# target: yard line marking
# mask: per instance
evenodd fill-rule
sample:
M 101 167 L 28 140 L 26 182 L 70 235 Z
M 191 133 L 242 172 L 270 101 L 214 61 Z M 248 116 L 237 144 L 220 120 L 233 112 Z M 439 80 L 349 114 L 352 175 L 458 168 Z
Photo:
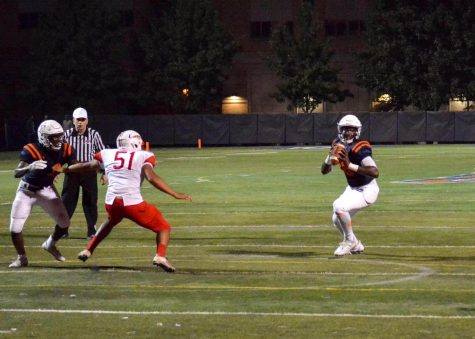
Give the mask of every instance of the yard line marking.
M 214 182 L 211 180 L 205 178 L 207 177 L 199 177 L 194 181 L 197 183 L 210 182 Z
M 218 247 L 235 247 L 272 248 L 334 248 L 334 245 L 289 245 L 267 244 L 182 244 L 173 244 L 168 247 L 178 247 L 176 248 L 185 247 Z M 373 245 L 367 244 L 365 248 L 434 248 L 438 249 L 442 248 L 446 248 L 450 249 L 455 248 L 475 248 L 475 245 Z M 133 246 L 124 246 L 127 247 L 135 247 Z M 148 247 L 154 247 L 152 246 L 145 246 Z M 117 248 L 123 248 L 122 246 Z
M 234 291 L 249 291 L 253 292 L 260 291 L 268 292 L 291 291 L 320 291 L 340 293 L 345 292 L 386 293 L 402 293 L 400 292 L 410 293 L 433 292 L 444 293 L 444 295 L 459 293 L 474 293 L 473 289 L 456 289 L 434 288 L 393 288 L 347 287 L 299 286 L 292 287 L 286 286 L 249 286 L 227 285 L 172 285 L 168 284 L 164 285 L 158 284 L 147 285 L 143 284 L 131 284 L 123 285 L 115 284 L 113 289 L 140 290 L 148 289 L 153 290 L 161 289 L 168 290 L 211 290 Z M 30 284 L 26 286 L 12 285 L 0 285 L 0 288 L 4 289 L 8 288 L 13 289 L 19 289 L 21 286 L 21 291 L 28 289 L 41 289 L 50 288 L 56 290 L 60 288 L 75 289 L 91 289 L 91 285 L 78 284 L 80 285 L 51 283 L 52 284 L 40 284 L 34 285 Z M 102 289 L 110 287 L 110 283 L 105 283 L 101 284 L 97 283 L 93 287 Z
M 303 225 L 297 225 L 292 225 L 192 225 L 174 226 L 173 230 L 214 228 L 235 229 L 243 228 L 262 229 L 274 230 L 277 229 L 323 229 L 325 230 L 334 229 L 334 226 L 329 224 Z M 448 229 L 466 229 L 475 230 L 474 226 L 436 226 L 432 225 L 424 226 L 412 226 L 400 225 L 390 226 L 378 225 L 372 226 L 358 225 L 357 229 L 383 229 L 390 230 L 407 229 L 416 230 L 439 229 L 443 230 Z M 120 229 L 130 229 L 143 231 L 143 228 L 138 227 L 135 225 L 121 225 Z M 46 229 L 50 230 L 51 226 L 38 226 L 33 229 Z M 165 213 L 168 214 L 208 214 L 203 212 L 204 213 Z
M 369 314 L 347 313 L 316 313 L 276 312 L 236 312 L 214 311 L 134 311 L 90 310 L 53 309 L 11 309 L 1 308 L 0 312 L 7 313 L 45 313 L 80 314 L 108 314 L 131 315 L 185 315 L 208 316 L 260 316 L 283 317 L 325 317 L 338 318 L 342 317 L 347 318 L 392 318 L 415 319 L 452 319 L 456 320 L 461 319 L 475 319 L 475 316 L 467 315 L 462 316 L 458 315 L 408 314 L 409 315 L 399 314 Z
M 429 267 L 416 265 L 412 264 L 398 263 L 387 261 L 364 259 L 359 259 L 358 262 L 368 262 L 373 264 L 375 263 L 383 265 L 393 265 L 400 266 L 411 269 L 415 271 L 413 274 L 399 278 L 382 281 L 370 282 L 363 282 L 359 284 L 351 284 L 351 288 L 362 286 L 372 286 L 394 284 L 417 280 L 429 277 L 434 273 L 434 270 Z M 312 286 L 304 287 L 253 287 L 252 286 L 246 287 L 231 285 L 227 285 L 227 287 L 219 286 L 207 286 L 211 289 L 221 288 L 242 289 L 250 289 L 254 288 L 257 290 L 315 290 L 330 288 L 325 286 L 316 287 Z M 279 264 L 292 264 L 290 263 L 310 265 L 315 263 L 307 259 L 315 259 L 320 260 L 324 259 L 328 261 L 332 259 L 326 258 L 312 257 L 310 258 L 306 257 L 305 261 L 283 260 L 278 261 Z M 251 263 L 256 264 L 256 260 L 226 260 L 227 263 Z M 347 289 L 344 284 L 336 287 L 330 287 L 333 288 Z M 272 263 L 276 263 L 269 260 L 261 262 L 267 264 Z M 183 260 L 178 258 L 175 262 L 187 261 L 187 259 Z M 196 288 L 188 285 L 183 288 Z M 203 260 L 204 261 L 217 261 L 214 259 Z M 178 288 L 178 286 L 170 286 L 170 288 Z M 193 270 L 188 272 L 189 273 L 194 274 Z M 130 257 L 127 259 L 135 259 L 134 257 Z M 207 287 L 205 286 L 195 287 L 197 288 Z M 119 258 L 108 259 L 110 260 L 114 260 Z M 9 287 L 7 285 L 2 287 Z M 189 261 L 194 259 L 188 259 Z M 183 273 L 187 273 L 185 270 Z
M 392 273 L 384 272 L 319 272 L 297 271 L 228 271 L 201 271 L 192 273 L 196 275 L 256 275 L 286 275 L 331 276 L 412 276 L 418 272 L 396 272 Z M 19 270 L 0 270 L 0 274 L 17 274 L 48 273 L 78 272 L 78 269 L 44 269 L 32 267 Z M 119 267 L 114 268 L 98 268 L 103 273 L 144 273 L 144 271 L 139 269 L 134 270 L 128 269 L 122 269 Z M 432 276 L 438 276 L 471 277 L 475 276 L 475 273 L 433 273 Z M 83 270 L 93 270 L 93 267 L 84 265 Z M 187 273 L 190 271 L 181 271 L 177 273 Z M 101 258 L 105 260 L 109 258 Z
M 232 156 L 240 156 L 245 155 L 243 156 L 265 155 L 269 155 L 276 154 L 279 152 L 275 151 L 256 151 L 252 152 L 243 152 L 229 153 L 222 155 L 203 156 L 187 155 L 176 157 L 163 157 L 158 161 L 164 163 L 162 162 L 173 160 L 203 160 L 216 159 L 220 159 Z
M 324 249 L 336 247 L 333 245 L 302 245 L 292 244 L 288 245 L 282 244 L 234 244 L 231 243 L 227 244 L 172 244 L 167 247 L 172 248 L 226 248 L 230 247 L 235 248 L 301 248 L 307 248 Z M 365 244 L 367 250 L 379 248 L 390 249 L 394 248 L 399 249 L 407 248 L 412 249 L 424 248 L 431 249 L 475 249 L 475 245 L 379 245 Z M 156 245 L 127 245 L 119 246 L 105 245 L 100 248 L 107 249 L 137 248 L 154 248 Z M 62 245 L 61 248 L 79 249 L 83 249 L 85 246 L 76 246 Z M 0 248 L 12 248 L 12 245 L 0 245 Z M 37 248 L 38 246 L 33 245 L 25 246 L 26 248 Z M 84 239 L 76 239 L 80 241 Z

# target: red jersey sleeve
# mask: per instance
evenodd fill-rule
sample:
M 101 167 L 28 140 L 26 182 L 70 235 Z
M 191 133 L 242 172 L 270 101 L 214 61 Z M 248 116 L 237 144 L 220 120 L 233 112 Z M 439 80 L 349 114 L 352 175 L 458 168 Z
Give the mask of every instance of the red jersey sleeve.
M 97 152 L 94 157 L 94 159 L 99 161 L 99 162 L 103 163 L 103 161 L 102 157 L 101 152 Z
M 144 161 L 144 165 L 148 163 L 149 164 L 154 168 L 156 164 L 156 160 L 155 155 L 153 155 L 151 156 Z

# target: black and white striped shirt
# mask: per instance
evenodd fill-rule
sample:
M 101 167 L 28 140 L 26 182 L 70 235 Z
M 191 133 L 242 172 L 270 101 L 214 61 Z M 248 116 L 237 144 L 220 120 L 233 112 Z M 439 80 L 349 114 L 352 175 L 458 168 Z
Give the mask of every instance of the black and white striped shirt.
M 85 162 L 93 160 L 96 153 L 105 148 L 100 135 L 97 131 L 93 129 L 88 127 L 84 134 L 80 135 L 74 128 L 67 130 L 64 135 L 65 142 L 71 145 L 76 155 L 76 160 L 80 162 Z

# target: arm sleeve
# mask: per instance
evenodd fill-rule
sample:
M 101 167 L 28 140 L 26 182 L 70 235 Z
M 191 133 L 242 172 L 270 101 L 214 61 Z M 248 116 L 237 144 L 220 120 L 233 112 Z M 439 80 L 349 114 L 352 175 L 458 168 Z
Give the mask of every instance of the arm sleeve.
M 100 151 L 96 153 L 94 157 L 94 159 L 98 161 L 102 164 L 103 162 L 102 155 Z
M 153 169 L 156 165 L 156 159 L 154 154 L 149 152 L 149 155 L 144 162 L 144 166 L 145 165 L 147 164 L 152 166 Z
M 371 156 L 368 156 L 366 157 L 361 161 L 361 165 L 366 166 L 377 167 L 375 162 Z

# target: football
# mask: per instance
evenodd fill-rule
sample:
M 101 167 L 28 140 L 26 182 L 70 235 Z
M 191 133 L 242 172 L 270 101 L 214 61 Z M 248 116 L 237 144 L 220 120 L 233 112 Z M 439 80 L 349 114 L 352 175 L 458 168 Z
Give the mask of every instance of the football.
M 344 145 L 340 143 L 337 143 L 332 147 L 331 152 L 331 157 L 330 157 L 332 165 L 337 165 L 339 162 L 338 156 L 338 152 L 342 149 L 346 148 L 345 147 Z

